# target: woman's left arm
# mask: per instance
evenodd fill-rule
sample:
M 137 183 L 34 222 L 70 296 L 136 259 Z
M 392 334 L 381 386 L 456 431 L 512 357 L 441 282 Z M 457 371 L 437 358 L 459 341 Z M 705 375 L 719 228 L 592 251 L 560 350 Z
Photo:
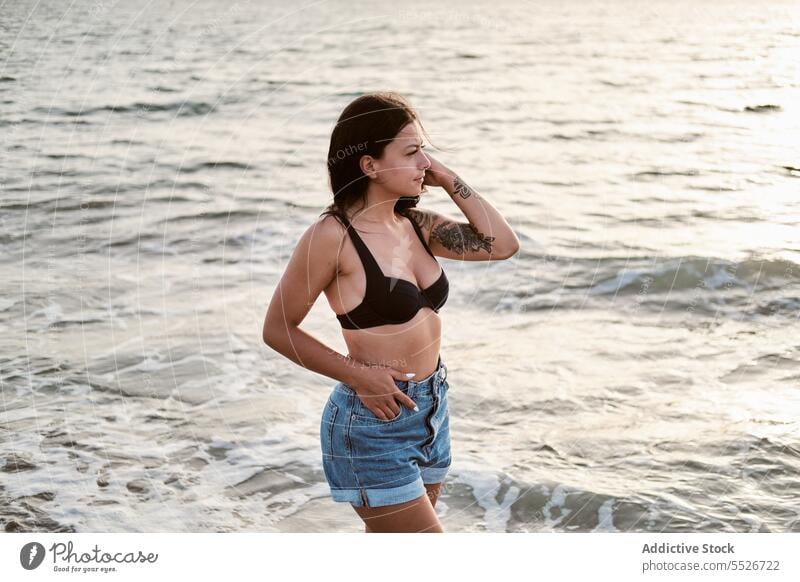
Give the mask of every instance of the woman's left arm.
M 456 174 L 430 156 L 432 166 L 426 172 L 424 184 L 443 188 L 464 214 L 469 222 L 460 222 L 427 209 L 413 208 L 408 212 L 429 237 L 429 246 L 434 255 L 457 260 L 479 261 L 502 260 L 512 257 L 520 248 L 519 241 L 512 229 L 504 218 L 489 201 L 485 199 Z

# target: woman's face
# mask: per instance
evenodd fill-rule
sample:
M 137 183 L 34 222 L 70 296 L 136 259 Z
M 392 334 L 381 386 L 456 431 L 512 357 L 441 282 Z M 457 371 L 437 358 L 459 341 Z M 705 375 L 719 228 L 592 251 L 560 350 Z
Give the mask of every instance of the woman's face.
M 424 146 L 416 123 L 410 121 L 385 148 L 380 159 L 374 160 L 377 181 L 383 188 L 400 196 L 418 196 L 422 190 L 425 171 L 431 164 L 430 160 L 422 150 Z

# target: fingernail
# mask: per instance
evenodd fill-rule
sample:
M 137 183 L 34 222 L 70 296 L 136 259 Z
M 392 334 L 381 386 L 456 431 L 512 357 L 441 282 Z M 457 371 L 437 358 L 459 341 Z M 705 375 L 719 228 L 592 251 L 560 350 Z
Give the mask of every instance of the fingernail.
M 410 378 L 416 375 L 414 374 L 416 373 L 406 373 L 406 377 Z
M 419 409 L 417 405 L 415 405 L 413 410 L 415 411 L 419 411 Z

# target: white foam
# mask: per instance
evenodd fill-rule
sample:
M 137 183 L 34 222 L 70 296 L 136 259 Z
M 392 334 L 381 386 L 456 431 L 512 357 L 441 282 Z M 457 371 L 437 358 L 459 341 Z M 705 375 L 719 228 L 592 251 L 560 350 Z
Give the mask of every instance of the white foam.
M 515 486 L 510 487 L 504 496 L 501 502 L 497 502 L 497 497 L 502 483 L 497 472 L 490 472 L 485 469 L 479 469 L 479 464 L 468 462 L 473 468 L 463 469 L 464 462 L 461 462 L 455 481 L 464 483 L 470 487 L 478 504 L 484 511 L 484 520 L 487 531 L 506 532 L 511 516 L 510 507 L 519 496 L 519 488 Z
M 562 484 L 558 484 L 553 490 L 547 502 L 542 509 L 542 513 L 545 518 L 545 527 L 553 528 L 557 525 L 568 515 L 573 511 L 566 508 L 565 505 L 568 488 Z M 551 510 L 558 507 L 560 515 L 555 518 Z
M 593 532 L 618 532 L 619 530 L 613 525 L 613 509 L 614 499 L 607 499 L 598 509 L 598 525 L 594 528 Z

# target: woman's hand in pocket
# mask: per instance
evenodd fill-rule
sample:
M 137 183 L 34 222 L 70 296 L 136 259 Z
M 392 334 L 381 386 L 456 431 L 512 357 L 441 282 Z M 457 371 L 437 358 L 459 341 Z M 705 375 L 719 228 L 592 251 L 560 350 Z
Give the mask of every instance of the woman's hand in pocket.
M 419 410 L 412 399 L 398 388 L 394 381 L 395 379 L 405 381 L 410 379 L 405 373 L 390 367 L 364 364 L 354 370 L 348 384 L 354 390 L 365 407 L 382 420 L 393 420 L 400 412 L 399 406 L 403 405 L 410 409 Z

